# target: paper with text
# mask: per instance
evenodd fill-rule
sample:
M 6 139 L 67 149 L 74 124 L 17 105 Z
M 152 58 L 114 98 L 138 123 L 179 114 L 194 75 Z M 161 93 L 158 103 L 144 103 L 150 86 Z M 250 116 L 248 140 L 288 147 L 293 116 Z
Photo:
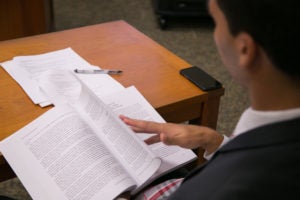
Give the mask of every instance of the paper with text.
M 101 140 L 94 134 L 92 129 L 84 122 L 72 108 L 65 106 L 63 107 L 54 107 L 36 120 L 13 135 L 0 143 L 1 151 L 14 170 L 17 175 L 30 194 L 33 199 L 42 199 L 46 200 L 63 199 L 69 200 L 80 199 L 112 199 L 119 193 L 132 187 L 135 183 L 108 150 Z
M 35 104 L 38 104 L 43 107 L 51 104 L 54 102 L 51 102 L 40 88 L 41 84 L 45 85 L 45 81 L 44 74 L 50 70 L 55 71 L 57 75 L 59 72 L 68 71 L 70 72 L 76 69 L 98 69 L 100 68 L 91 65 L 70 48 L 64 49 L 42 54 L 29 56 L 18 56 L 13 58 L 13 60 L 8 61 L 1 63 L 1 66 L 14 78 L 27 94 Z M 99 74 L 92 74 L 96 76 L 82 76 L 82 80 L 88 85 L 92 85 L 96 88 L 104 88 L 105 86 L 116 85 L 121 85 L 108 75 L 102 73 L 102 78 L 104 77 L 109 82 L 97 81 L 96 77 L 100 78 Z M 75 89 L 73 88 L 67 88 L 70 89 Z
M 118 115 L 124 115 L 132 118 L 153 121 L 160 122 L 164 123 L 165 121 L 142 95 L 133 85 L 125 90 L 118 92 L 114 94 L 103 97 L 102 100 Z M 160 142 L 149 146 L 151 150 L 155 153 L 155 155 L 162 159 L 162 164 L 156 174 L 151 178 L 154 179 L 166 173 L 192 161 L 198 158 L 192 150 L 182 148 L 178 146 L 168 146 Z M 143 134 L 139 133 L 138 135 L 142 141 L 151 136 L 151 134 Z
M 80 98 L 75 106 L 81 114 L 89 123 L 95 130 L 99 137 L 108 144 L 108 148 L 109 148 L 114 152 L 115 156 L 119 159 L 121 163 L 125 163 L 125 167 L 135 179 L 138 187 L 145 183 L 157 170 L 161 163 L 161 160 L 157 158 L 150 150 L 146 144 L 138 138 L 136 134 L 128 127 L 113 113 L 111 109 L 104 104 L 96 95 L 85 86 L 83 84 Z

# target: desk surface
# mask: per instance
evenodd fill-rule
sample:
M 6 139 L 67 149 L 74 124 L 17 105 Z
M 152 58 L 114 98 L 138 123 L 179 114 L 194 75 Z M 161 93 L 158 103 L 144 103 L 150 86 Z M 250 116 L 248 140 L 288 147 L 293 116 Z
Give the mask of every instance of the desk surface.
M 197 123 L 215 127 L 217 119 L 220 98 L 223 94 L 224 90 L 220 89 L 209 92 L 203 92 L 179 74 L 179 70 L 190 66 L 190 64 L 183 60 L 149 38 L 122 20 L 113 22 L 45 34 L 0 42 L 0 62 L 12 59 L 14 56 L 39 54 L 70 47 L 76 52 L 90 63 L 105 68 L 114 68 L 122 70 L 125 73 L 113 77 L 126 87 L 135 85 L 138 89 L 150 103 L 167 121 L 176 122 L 181 122 L 193 119 L 198 119 Z M 18 84 L 0 67 L 0 89 L 1 93 L 0 100 L 0 141 L 24 126 L 43 113 L 50 108 L 40 108 L 38 105 L 34 105 Z
M 132 27 L 123 21 L 117 21 L 115 22 L 107 23 L 53 33 L 0 42 L 0 62 L 11 59 L 15 56 L 22 55 L 29 55 L 38 54 L 70 47 L 74 49 L 77 53 L 93 65 L 97 65 L 106 68 L 116 68 L 125 71 L 122 75 L 114 76 L 114 78 L 126 87 L 131 85 L 135 85 L 145 97 L 161 114 L 166 116 L 168 121 L 173 121 L 178 122 L 199 117 L 198 116 L 185 118 L 184 116 L 176 118 L 167 115 L 167 105 L 178 104 L 187 100 L 199 99 L 199 103 L 207 100 L 207 93 L 202 91 L 185 79 L 178 73 L 180 69 L 190 66 L 189 64 Z M 0 89 L 1 93 L 0 102 L 0 123 L 1 131 L 0 140 L 8 136 L 34 119 L 47 110 L 33 104 L 17 83 L 1 68 L 0 71 Z M 214 91 L 215 95 L 220 97 L 223 93 L 223 89 Z M 197 111 L 200 112 L 200 105 Z

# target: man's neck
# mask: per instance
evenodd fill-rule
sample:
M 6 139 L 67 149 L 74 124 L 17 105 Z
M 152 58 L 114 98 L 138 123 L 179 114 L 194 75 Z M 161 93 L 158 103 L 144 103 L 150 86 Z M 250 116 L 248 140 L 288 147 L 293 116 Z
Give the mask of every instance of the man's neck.
M 283 110 L 296 108 L 300 108 L 300 84 L 292 80 L 285 75 L 277 76 L 271 76 L 265 76 L 265 79 L 259 79 L 250 86 L 249 90 L 249 94 L 252 108 L 256 110 L 266 111 L 267 110 Z

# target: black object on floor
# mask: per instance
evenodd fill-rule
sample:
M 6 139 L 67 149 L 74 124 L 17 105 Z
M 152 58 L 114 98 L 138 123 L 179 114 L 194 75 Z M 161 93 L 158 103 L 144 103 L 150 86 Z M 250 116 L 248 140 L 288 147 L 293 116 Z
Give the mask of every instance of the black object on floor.
M 154 10 L 157 15 L 158 21 L 158 23 L 161 29 L 166 29 L 170 20 L 187 18 L 191 19 L 192 18 L 208 18 L 209 16 L 207 8 L 207 1 L 209 0 L 153 0 L 153 4 Z

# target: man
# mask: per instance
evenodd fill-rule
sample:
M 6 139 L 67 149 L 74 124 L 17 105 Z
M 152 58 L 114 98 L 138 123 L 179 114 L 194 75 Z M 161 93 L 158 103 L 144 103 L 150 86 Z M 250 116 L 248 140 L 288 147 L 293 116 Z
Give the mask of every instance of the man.
M 206 154 L 212 156 L 208 162 L 194 170 L 184 179 L 179 187 L 168 199 L 204 200 L 219 199 L 241 200 L 248 199 L 299 199 L 300 179 L 300 68 L 298 63 L 299 43 L 299 1 L 293 0 L 280 1 L 276 0 L 209 0 L 209 9 L 216 25 L 214 33 L 214 38 L 221 58 L 232 77 L 248 91 L 251 105 L 242 115 L 231 138 L 226 142 L 223 137 L 214 130 L 205 127 L 189 125 L 165 124 L 135 120 L 122 116 L 122 120 L 137 132 L 158 133 L 146 142 L 151 143 L 161 141 L 169 145 L 177 145 L 187 148 L 199 147 L 206 149 Z

